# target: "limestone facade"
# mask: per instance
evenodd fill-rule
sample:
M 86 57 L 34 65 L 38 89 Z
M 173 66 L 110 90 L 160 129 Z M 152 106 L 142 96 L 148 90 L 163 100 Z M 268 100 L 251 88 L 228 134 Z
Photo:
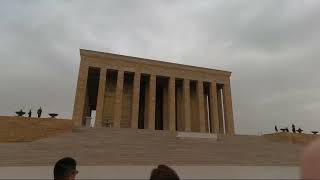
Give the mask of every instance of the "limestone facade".
M 231 91 L 230 80 L 231 72 L 164 62 L 95 51 L 80 49 L 80 54 L 81 58 L 75 99 L 73 117 L 73 122 L 75 126 L 84 126 L 87 117 L 91 117 L 93 111 L 96 111 L 95 126 L 99 127 L 104 126 L 118 128 L 126 128 L 179 131 L 185 131 L 229 134 L 234 135 L 234 126 Z

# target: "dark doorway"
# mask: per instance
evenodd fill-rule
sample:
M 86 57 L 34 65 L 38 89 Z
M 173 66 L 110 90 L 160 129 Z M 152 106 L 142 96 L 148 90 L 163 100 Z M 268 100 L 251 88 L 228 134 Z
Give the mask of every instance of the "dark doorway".
M 138 128 L 140 129 L 144 129 L 145 121 L 145 107 L 146 93 L 146 89 L 147 85 L 148 77 L 144 75 L 141 75 L 140 86 L 139 104 L 139 109 L 138 124 Z
M 213 112 L 211 112 L 211 108 L 212 100 L 210 96 L 210 93 L 211 83 L 207 82 L 204 82 L 204 86 L 203 91 L 204 89 L 204 98 L 205 118 L 205 122 L 206 132 L 213 133 Z
M 163 130 L 163 108 L 164 100 L 163 102 L 164 96 L 164 87 L 165 79 L 161 78 L 162 77 L 157 77 L 156 84 L 156 98 L 155 121 L 155 129 L 158 130 Z
M 183 131 L 183 102 L 182 98 L 183 84 L 183 80 L 181 79 L 176 79 L 175 85 L 176 83 L 175 92 L 177 94 L 175 94 L 176 116 L 176 130 L 179 131 Z
M 96 109 L 97 97 L 98 93 L 99 81 L 100 72 L 100 68 L 97 68 L 89 67 L 87 83 L 86 95 L 85 100 L 85 106 L 82 123 L 84 125 L 86 125 L 87 121 L 86 120 L 87 118 L 91 118 L 92 111 L 95 111 Z

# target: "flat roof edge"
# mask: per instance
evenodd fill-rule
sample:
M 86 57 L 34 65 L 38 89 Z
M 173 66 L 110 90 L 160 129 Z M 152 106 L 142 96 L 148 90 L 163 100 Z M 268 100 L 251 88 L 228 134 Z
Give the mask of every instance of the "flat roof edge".
M 144 58 L 131 56 L 125 55 L 117 54 L 106 52 L 97 51 L 85 49 L 81 49 L 80 47 L 80 55 L 82 56 L 91 57 L 104 55 L 117 57 L 124 58 L 132 59 L 138 61 L 146 61 L 153 62 L 165 65 L 169 65 L 182 66 L 192 68 L 200 69 L 214 72 L 220 74 L 231 76 L 232 72 L 223 70 L 213 69 L 202 67 L 190 65 L 175 63 L 158 60 Z

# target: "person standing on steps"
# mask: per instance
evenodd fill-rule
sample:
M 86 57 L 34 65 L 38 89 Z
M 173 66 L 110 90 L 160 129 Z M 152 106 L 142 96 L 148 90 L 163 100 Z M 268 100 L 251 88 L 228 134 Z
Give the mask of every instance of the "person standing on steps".
M 42 108 L 40 107 L 37 111 L 38 118 L 40 118 L 42 113 Z
M 28 114 L 29 119 L 32 115 L 32 110 L 30 109 L 28 113 Z
M 296 133 L 295 125 L 293 123 L 292 125 L 292 132 L 295 133 Z

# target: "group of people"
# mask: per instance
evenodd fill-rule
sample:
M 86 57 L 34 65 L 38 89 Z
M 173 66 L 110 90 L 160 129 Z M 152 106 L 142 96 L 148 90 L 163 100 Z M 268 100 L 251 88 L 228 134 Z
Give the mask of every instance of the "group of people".
M 56 162 L 55 166 L 54 167 L 54 180 L 75 180 L 76 176 L 79 172 L 76 167 L 77 165 L 76 160 L 73 160 L 75 159 L 69 157 L 65 157 Z M 158 165 L 157 167 L 153 169 L 150 176 L 150 180 L 180 180 L 178 175 L 177 174 L 173 169 L 166 165 Z
M 38 118 L 40 118 L 42 113 L 42 108 L 40 107 L 37 111 Z M 31 117 L 32 115 L 32 109 L 30 109 L 28 113 L 28 117 Z
M 297 133 L 302 133 L 303 130 L 300 128 L 299 127 L 296 131 L 296 128 L 294 124 L 292 124 L 292 132 L 294 133 L 299 132 Z M 287 128 L 281 128 L 283 129 L 279 129 L 284 132 L 289 132 L 289 129 Z M 278 132 L 278 129 L 276 125 L 275 127 L 275 131 Z

